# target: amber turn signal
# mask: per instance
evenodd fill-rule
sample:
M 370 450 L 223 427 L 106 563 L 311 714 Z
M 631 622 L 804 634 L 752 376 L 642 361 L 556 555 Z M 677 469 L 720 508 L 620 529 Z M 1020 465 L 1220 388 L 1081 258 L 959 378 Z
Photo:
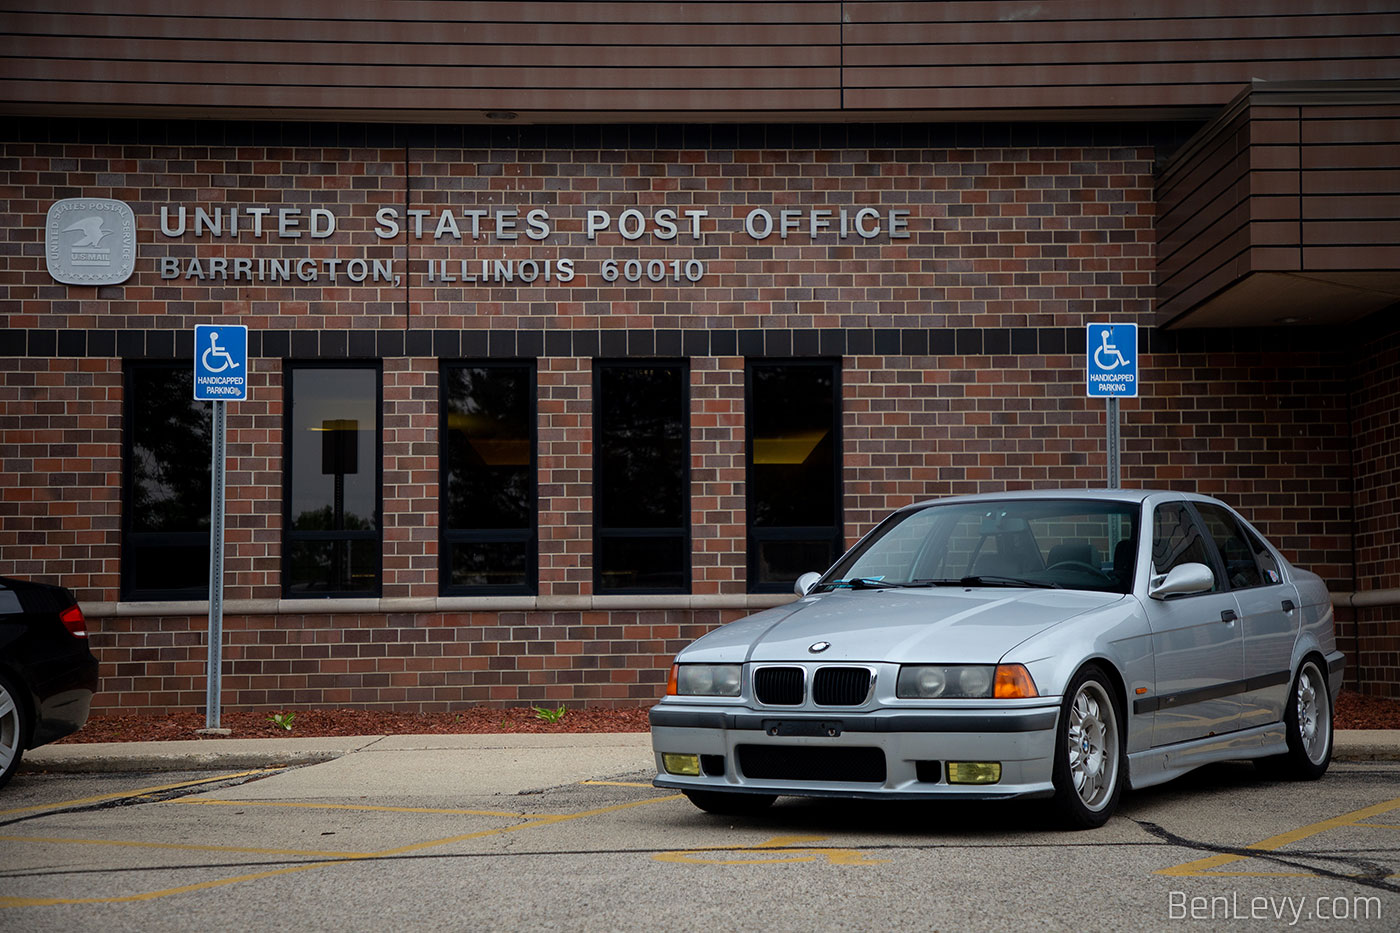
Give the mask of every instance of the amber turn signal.
M 1027 669 L 1022 664 L 1004 664 L 996 666 L 993 697 L 1002 699 L 1030 698 L 1038 696 L 1038 692 Z
M 666 695 L 670 696 L 674 696 L 678 695 L 678 686 L 679 664 L 674 662 L 671 667 L 667 686 Z

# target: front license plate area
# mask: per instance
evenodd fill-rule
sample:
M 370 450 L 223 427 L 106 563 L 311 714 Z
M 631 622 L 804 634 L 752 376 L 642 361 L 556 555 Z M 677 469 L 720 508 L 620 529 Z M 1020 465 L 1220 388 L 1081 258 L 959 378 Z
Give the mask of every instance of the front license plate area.
M 763 724 L 764 730 L 769 736 L 836 737 L 842 734 L 842 722 L 810 719 L 798 720 L 764 720 Z

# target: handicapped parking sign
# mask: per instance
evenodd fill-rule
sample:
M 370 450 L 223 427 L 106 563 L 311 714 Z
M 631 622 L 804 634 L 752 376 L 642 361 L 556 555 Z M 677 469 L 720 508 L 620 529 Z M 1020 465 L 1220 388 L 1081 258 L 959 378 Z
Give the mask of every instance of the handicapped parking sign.
M 247 327 L 243 325 L 196 325 L 194 359 L 194 399 L 200 401 L 239 401 L 247 398 Z
M 1087 397 L 1130 398 L 1138 396 L 1138 367 L 1137 324 L 1089 323 L 1087 327 L 1086 350 L 1087 375 L 1086 390 Z

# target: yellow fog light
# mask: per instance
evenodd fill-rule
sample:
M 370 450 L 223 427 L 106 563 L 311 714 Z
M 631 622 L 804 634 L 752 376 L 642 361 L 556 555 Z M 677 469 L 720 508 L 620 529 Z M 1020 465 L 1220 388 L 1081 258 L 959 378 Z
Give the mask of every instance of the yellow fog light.
M 686 776 L 699 776 L 700 772 L 699 756 L 692 754 L 679 754 L 663 753 L 662 757 L 663 765 L 666 771 L 671 774 Z
M 999 782 L 1001 775 L 1001 764 L 997 762 L 947 762 L 947 776 L 949 784 L 991 784 Z

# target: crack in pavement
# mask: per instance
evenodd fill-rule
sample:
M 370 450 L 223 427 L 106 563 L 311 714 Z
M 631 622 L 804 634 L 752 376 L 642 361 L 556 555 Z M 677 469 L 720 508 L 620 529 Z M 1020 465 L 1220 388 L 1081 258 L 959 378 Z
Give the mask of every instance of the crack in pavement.
M 1297 852 L 1284 856 L 1272 851 L 1245 847 L 1227 846 L 1186 838 L 1150 821 L 1134 819 L 1135 823 L 1146 832 L 1174 846 L 1210 854 L 1231 855 L 1252 859 L 1258 859 L 1338 880 L 1348 881 L 1387 892 L 1400 893 L 1400 884 L 1389 883 L 1388 876 L 1396 872 L 1396 868 L 1345 855 L 1336 855 L 1317 850 Z M 1360 870 L 1360 873 L 1347 873 L 1296 860 L 1303 858 L 1340 863 Z

